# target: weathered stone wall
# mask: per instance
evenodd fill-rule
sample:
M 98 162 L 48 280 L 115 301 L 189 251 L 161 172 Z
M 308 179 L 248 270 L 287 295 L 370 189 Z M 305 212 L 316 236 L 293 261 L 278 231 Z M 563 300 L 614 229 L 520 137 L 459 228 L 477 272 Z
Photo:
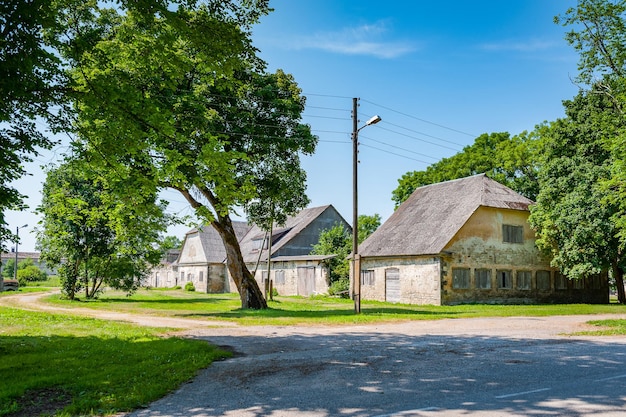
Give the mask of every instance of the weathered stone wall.
M 271 273 L 271 278 L 273 282 L 273 286 L 280 295 L 304 295 L 299 293 L 298 284 L 298 267 L 313 267 L 314 271 L 314 294 L 324 294 L 328 293 L 328 271 L 326 267 L 316 262 L 313 263 L 305 261 L 279 261 L 272 264 Z M 255 278 L 261 289 L 263 289 L 263 278 L 264 274 L 267 270 L 267 265 L 262 263 L 256 273 Z M 283 271 L 284 277 L 284 284 L 279 283 L 276 279 L 277 271 Z M 248 267 L 252 272 L 255 265 L 248 265 Z
M 361 285 L 361 299 L 384 301 L 389 301 L 386 279 L 386 271 L 395 268 L 399 269 L 400 287 L 400 303 L 431 305 L 441 305 L 440 290 L 440 263 L 439 258 L 431 256 L 427 257 L 379 258 L 361 258 L 361 271 L 374 271 L 374 285 Z
M 605 279 L 590 279 L 580 283 L 567 281 L 563 288 L 555 283 L 559 272 L 550 266 L 550 261 L 535 247 L 535 235 L 527 220 L 529 212 L 514 210 L 505 210 L 481 207 L 473 215 L 446 247 L 442 259 L 442 276 L 441 291 L 443 304 L 449 304 L 475 302 L 486 303 L 535 303 L 558 302 L 608 302 L 608 285 Z M 503 241 L 503 228 L 504 224 L 523 227 L 523 243 L 508 243 Z M 469 284 L 467 288 L 454 288 L 453 270 L 457 268 L 469 269 Z M 480 269 L 491 270 L 491 288 L 479 288 L 476 271 Z M 550 279 L 549 288 L 540 289 L 537 282 L 537 271 L 548 271 Z M 523 282 L 519 277 L 520 273 L 530 273 L 530 288 L 523 288 Z M 504 270 L 510 274 L 510 287 L 503 288 L 501 275 Z

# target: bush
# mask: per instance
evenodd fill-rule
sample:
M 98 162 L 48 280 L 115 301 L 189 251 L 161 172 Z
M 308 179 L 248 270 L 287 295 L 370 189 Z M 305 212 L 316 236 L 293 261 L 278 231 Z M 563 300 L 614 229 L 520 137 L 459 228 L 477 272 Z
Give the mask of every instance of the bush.
M 188 291 L 192 292 L 195 291 L 195 287 L 193 283 L 192 282 L 188 282 L 187 284 L 186 282 L 184 289 L 186 290 L 184 291 Z
M 329 295 L 338 295 L 344 298 L 349 298 L 349 292 L 350 282 L 348 278 L 342 278 L 332 283 L 329 287 Z
M 37 267 L 38 266 L 30 265 L 22 269 L 18 269 L 17 273 L 17 277 L 20 285 L 24 286 L 28 285 L 29 282 L 44 281 L 47 279 L 47 274 Z

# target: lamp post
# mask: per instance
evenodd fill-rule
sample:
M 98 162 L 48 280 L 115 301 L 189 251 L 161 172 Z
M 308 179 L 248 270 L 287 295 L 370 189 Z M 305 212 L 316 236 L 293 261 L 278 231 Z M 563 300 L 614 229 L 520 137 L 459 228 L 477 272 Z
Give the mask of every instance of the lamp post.
M 14 276 L 14 279 L 17 280 L 17 274 L 18 254 L 19 232 L 20 228 L 25 228 L 29 225 L 27 224 L 24 225 L 16 228 L 15 252 Z
M 354 307 L 356 315 L 361 313 L 361 291 L 360 268 L 360 257 L 358 253 L 358 135 L 359 131 L 367 126 L 375 124 L 382 120 L 380 116 L 376 115 L 369 119 L 364 125 L 359 128 L 358 123 L 357 111 L 358 103 L 358 98 L 353 98 L 353 110 L 352 112 L 353 124 L 352 138 L 353 144 L 353 231 L 352 264 L 352 273 Z

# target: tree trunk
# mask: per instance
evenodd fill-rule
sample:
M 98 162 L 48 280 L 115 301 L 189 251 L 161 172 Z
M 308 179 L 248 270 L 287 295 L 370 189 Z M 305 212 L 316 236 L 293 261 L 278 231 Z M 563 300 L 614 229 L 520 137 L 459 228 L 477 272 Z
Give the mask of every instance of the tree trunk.
M 613 278 L 614 276 L 617 291 L 618 301 L 621 304 L 626 304 L 626 294 L 624 286 L 624 274 L 622 268 L 620 268 L 617 262 L 613 262 Z
M 263 309 L 267 308 L 267 304 L 262 292 L 256 281 L 246 266 L 241 251 L 238 239 L 235 233 L 230 216 L 218 216 L 218 220 L 212 222 L 212 226 L 217 230 L 221 237 L 225 247 L 227 256 L 227 266 L 231 276 L 237 287 L 240 296 L 241 304 L 241 308 L 245 309 L 249 308 L 254 309 Z

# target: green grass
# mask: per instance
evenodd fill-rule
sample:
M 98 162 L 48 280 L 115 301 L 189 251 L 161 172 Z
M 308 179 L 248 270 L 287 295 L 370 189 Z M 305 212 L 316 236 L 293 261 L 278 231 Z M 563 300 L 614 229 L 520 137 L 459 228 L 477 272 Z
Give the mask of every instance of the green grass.
M 39 396 L 49 403 L 57 401 L 62 411 L 45 409 L 46 415 L 70 416 L 81 415 L 104 415 L 142 407 L 172 391 L 215 360 L 231 355 L 202 341 L 169 337 L 162 337 L 164 330 L 68 315 L 30 312 L 0 306 L 0 408 L 0 416 L 15 413 L 22 416 Z
M 494 305 L 474 304 L 451 306 L 421 306 L 368 301 L 363 301 L 361 308 L 362 314 L 355 315 L 352 300 L 318 296 L 309 298 L 303 297 L 275 297 L 275 301 L 270 301 L 268 310 L 241 310 L 238 294 L 207 294 L 174 290 L 151 289 L 141 290 L 129 297 L 114 291 L 103 294 L 98 300 L 73 302 L 59 299 L 58 295 L 46 298 L 48 302 L 65 306 L 75 305 L 97 309 L 124 311 L 131 313 L 213 320 L 223 320 L 235 322 L 242 325 L 342 325 L 387 322 L 410 320 L 427 320 L 447 318 L 533 316 L 569 315 L 584 314 L 611 314 L 626 313 L 626 306 L 616 304 L 598 305 L 579 304 L 521 305 Z
M 599 336 L 607 336 L 626 335 L 626 320 L 615 319 L 611 320 L 596 320 L 588 322 L 589 324 L 603 328 L 599 330 L 579 332 L 575 333 L 576 335 Z

